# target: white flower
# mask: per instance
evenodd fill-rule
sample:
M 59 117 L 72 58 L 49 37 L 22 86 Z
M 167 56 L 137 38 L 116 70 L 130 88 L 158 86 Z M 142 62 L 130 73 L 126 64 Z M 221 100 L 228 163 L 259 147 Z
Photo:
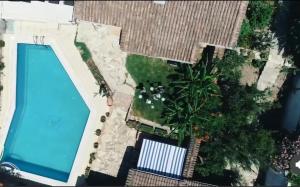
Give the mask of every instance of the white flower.
M 157 98 L 161 98 L 161 94 L 157 94 L 156 96 Z
M 151 105 L 151 108 L 154 109 L 154 105 Z
M 141 95 L 139 95 L 138 98 L 141 99 L 144 97 Z
M 153 91 L 155 89 L 152 87 L 150 87 L 150 90 Z
M 163 101 L 165 101 L 165 98 L 160 99 Z
M 151 104 L 151 100 L 147 99 L 146 102 L 147 104 Z

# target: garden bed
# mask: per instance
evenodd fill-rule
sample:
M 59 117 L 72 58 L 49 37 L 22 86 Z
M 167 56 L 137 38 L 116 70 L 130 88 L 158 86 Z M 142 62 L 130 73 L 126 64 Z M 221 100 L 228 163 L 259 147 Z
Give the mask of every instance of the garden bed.
M 74 42 L 74 44 L 77 48 L 78 49 L 83 60 L 87 65 L 93 76 L 96 80 L 98 85 L 99 85 L 99 94 L 103 95 L 101 96 L 106 96 L 108 97 L 112 95 L 112 92 L 105 80 L 103 76 L 101 74 L 98 68 L 92 58 L 91 52 L 90 51 L 87 47 L 85 43 L 81 42 L 79 42 L 76 40 L 77 36 L 76 35 Z
M 154 90 L 159 87 L 163 89 L 163 88 L 167 86 L 169 82 L 168 77 L 170 74 L 174 73 L 174 67 L 170 65 L 164 60 L 158 59 L 137 55 L 129 55 L 127 58 L 126 67 L 131 76 L 138 86 L 134 97 L 133 106 L 133 115 L 142 117 L 149 120 L 162 124 L 165 121 L 161 114 L 163 109 L 163 102 L 164 98 L 163 94 L 159 95 L 159 99 L 154 99 L 148 98 L 148 101 L 151 100 L 151 103 L 147 102 L 146 96 L 142 94 L 141 88 L 144 88 L 145 92 L 151 92 L 152 88 Z

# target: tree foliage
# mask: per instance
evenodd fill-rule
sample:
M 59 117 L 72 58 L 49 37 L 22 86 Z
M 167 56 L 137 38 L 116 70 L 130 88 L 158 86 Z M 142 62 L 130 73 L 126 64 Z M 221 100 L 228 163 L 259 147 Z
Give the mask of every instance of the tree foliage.
M 300 175 L 299 174 L 295 174 L 291 173 L 288 175 L 288 179 L 292 186 L 300 186 Z
M 216 121 L 214 116 L 217 115 L 217 111 L 219 103 L 220 90 L 216 83 L 217 83 L 217 75 L 211 73 L 213 68 L 206 61 L 202 61 L 193 67 L 191 65 L 181 64 L 177 70 L 176 74 L 171 75 L 173 80 L 169 86 L 171 89 L 164 112 L 163 112 L 166 117 L 166 121 L 173 131 L 178 134 L 179 145 L 186 136 L 192 136 L 201 137 L 205 135 L 211 127 L 216 123 L 212 121 Z
M 255 43 L 255 40 L 259 39 L 258 40 L 262 39 L 267 42 L 269 38 L 267 38 L 263 35 L 267 35 L 265 33 L 261 34 L 259 33 L 262 32 L 267 28 L 270 27 L 273 15 L 276 8 L 275 3 L 274 1 L 263 1 L 251 0 L 250 2 L 249 0 L 248 8 L 246 13 L 246 17 L 243 22 L 242 24 L 239 38 L 238 43 L 239 46 L 247 48 L 259 48 L 261 43 Z M 264 48 L 267 45 L 265 44 L 261 46 Z
M 294 1 L 296 2 L 291 2 L 290 16 L 289 18 L 290 22 L 289 22 L 288 38 L 287 37 L 288 40 L 286 46 L 287 52 L 288 50 L 288 55 L 291 55 L 297 66 L 298 65 L 299 67 L 300 63 L 300 11 L 299 13 L 300 6 L 300 2 L 298 2 Z
M 250 86 L 243 86 L 239 84 L 240 72 L 239 66 L 243 64 L 245 59 L 235 52 L 227 52 L 223 60 L 216 60 L 215 62 L 219 68 L 218 72 L 220 75 L 219 80 L 219 84 L 222 95 L 222 105 L 221 109 L 223 121 L 222 127 L 220 131 L 215 131 L 210 140 L 201 146 L 200 152 L 200 156 L 204 158 L 204 164 L 198 164 L 197 171 L 204 176 L 210 174 L 221 174 L 226 166 L 232 164 L 238 164 L 245 169 L 250 169 L 252 163 L 253 164 L 264 166 L 268 164 L 275 150 L 274 141 L 269 132 L 263 129 L 257 117 L 266 110 L 271 108 L 271 104 L 266 101 L 267 93 L 256 89 L 256 85 Z
M 274 11 L 275 6 L 274 5 L 274 1 L 263 1 L 251 0 L 248 6 L 247 17 L 252 28 L 255 29 L 264 29 L 264 28 L 269 26 L 271 22 Z
M 209 63 L 204 60 L 194 66 L 188 65 L 183 65 L 179 69 L 170 86 L 173 89 L 166 104 L 166 109 L 165 114 L 168 120 L 167 122 L 173 130 L 178 132 L 179 143 L 187 136 L 194 136 L 199 137 L 209 136 L 208 141 L 201 145 L 199 156 L 203 158 L 204 163 L 198 163 L 196 169 L 202 176 L 213 174 L 221 174 L 228 164 L 240 164 L 244 169 L 249 169 L 252 164 L 257 164 L 264 165 L 269 162 L 270 158 L 274 151 L 274 142 L 269 132 L 263 129 L 258 119 L 258 115 L 271 107 L 270 103 L 266 102 L 267 93 L 257 90 L 255 85 L 251 86 L 243 86 L 239 84 L 239 79 L 241 75 L 240 67 L 245 61 L 244 57 L 232 51 L 227 51 L 223 60 L 215 59 L 213 63 Z
M 242 23 L 239 37 L 238 41 L 238 45 L 244 47 L 250 47 L 251 45 L 251 41 L 253 37 L 253 32 L 254 32 L 250 24 L 248 19 L 246 18 L 245 18 Z

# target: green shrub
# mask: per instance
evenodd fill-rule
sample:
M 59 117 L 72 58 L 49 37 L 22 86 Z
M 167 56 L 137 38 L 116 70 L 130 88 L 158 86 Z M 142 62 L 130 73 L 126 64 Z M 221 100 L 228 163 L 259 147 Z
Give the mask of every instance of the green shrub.
M 300 186 L 300 175 L 294 174 L 293 175 L 292 173 L 288 175 L 288 179 L 292 186 Z
M 76 41 L 74 42 L 76 47 L 80 50 L 80 52 L 82 59 L 86 62 L 91 58 L 91 54 L 85 43 L 81 42 L 78 42 Z
M 253 39 L 257 38 L 258 34 L 257 36 L 254 31 L 257 30 L 261 30 L 266 28 L 270 26 L 274 12 L 275 8 L 276 8 L 273 1 L 262 1 L 252 0 L 249 2 L 248 9 L 246 15 L 246 17 L 243 22 L 241 27 L 240 34 L 238 41 L 238 46 L 248 48 L 253 48 L 253 45 L 258 46 L 260 46 L 259 43 L 253 44 Z
M 251 0 L 248 6 L 247 17 L 252 28 L 253 29 L 263 29 L 271 24 L 272 16 L 275 9 L 275 7 L 274 2 L 270 1 L 263 1 Z
M 155 129 L 151 126 L 144 124 L 140 124 L 138 128 L 139 131 L 145 132 L 151 134 L 153 134 L 154 130 Z
M 5 42 L 2 40 L 0 40 L 0 47 L 4 47 L 5 46 Z
M 240 68 L 245 62 L 245 58 L 243 55 L 239 55 L 236 51 L 228 50 L 225 53 L 223 60 L 219 60 L 217 59 L 216 58 L 215 63 L 217 66 L 218 70 L 220 74 L 220 79 L 223 80 L 234 80 L 238 81 L 240 79 L 241 75 Z
M 157 128 L 155 128 L 154 133 L 155 134 L 159 136 L 163 136 L 167 135 L 167 131 L 163 129 Z
M 3 62 L 0 61 L 0 71 L 3 70 L 5 66 Z
M 274 45 L 273 36 L 272 34 L 269 30 L 267 31 L 254 32 L 252 46 L 251 48 L 261 51 L 265 51 L 266 50 Z
M 261 59 L 267 61 L 268 60 L 270 51 L 268 50 L 264 50 L 266 51 L 262 51 L 260 54 Z
M 242 24 L 240 33 L 238 41 L 238 45 L 242 47 L 249 48 L 250 48 L 251 44 L 251 41 L 253 36 L 253 32 L 254 32 L 251 26 L 250 25 L 249 20 L 246 18 L 245 18 Z
M 263 60 L 254 59 L 253 61 L 252 59 L 252 63 L 251 63 L 253 67 L 258 68 L 260 72 L 262 71 L 267 61 Z

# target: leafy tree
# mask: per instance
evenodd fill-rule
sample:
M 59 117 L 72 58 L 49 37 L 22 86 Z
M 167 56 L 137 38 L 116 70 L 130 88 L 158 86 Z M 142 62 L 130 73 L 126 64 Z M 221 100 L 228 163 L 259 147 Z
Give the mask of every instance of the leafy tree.
M 245 61 L 244 57 L 232 51 L 227 51 L 223 60 L 215 60 L 216 65 L 218 68 L 219 79 L 218 83 L 222 94 L 222 107 L 221 105 L 222 121 L 221 128 L 217 131 L 211 134 L 209 141 L 202 145 L 200 151 L 199 156 L 203 157 L 204 163 L 197 165 L 196 169 L 201 175 L 205 176 L 211 174 L 221 174 L 227 165 L 228 164 L 238 164 L 245 169 L 250 169 L 252 163 L 254 164 L 263 166 L 270 162 L 271 155 L 273 155 L 275 149 L 274 142 L 270 133 L 263 129 L 258 120 L 258 115 L 271 108 L 271 104 L 266 101 L 267 93 L 256 89 L 256 85 L 248 86 L 243 86 L 238 83 L 241 75 L 240 67 Z
M 240 132 L 234 132 L 233 128 L 237 128 L 232 124 L 233 127 L 228 127 L 229 123 L 226 128 L 222 132 L 225 134 L 222 136 L 216 137 L 207 142 L 201 146 L 200 152 L 200 156 L 204 158 L 203 164 L 199 163 L 196 166 L 196 171 L 200 173 L 203 177 L 212 174 L 222 175 L 224 169 L 226 168 L 227 164 L 239 164 L 243 169 L 250 170 L 251 164 L 258 164 L 262 166 L 266 166 L 269 162 L 270 156 L 268 155 L 272 155 L 274 151 L 274 142 L 271 137 L 270 133 L 264 130 L 254 130 L 250 126 L 246 128 L 238 128 Z M 231 133 L 226 134 L 225 131 L 229 131 Z
M 196 170 L 202 175 L 214 174 L 218 174 L 222 173 L 227 164 L 239 163 L 244 169 L 250 169 L 251 164 L 262 165 L 266 165 L 269 161 L 274 152 L 274 142 L 269 132 L 263 130 L 257 119 L 258 115 L 270 107 L 270 104 L 261 102 L 265 97 L 265 93 L 256 90 L 255 86 L 249 87 L 245 87 L 240 85 L 236 82 L 233 81 L 229 83 L 223 82 L 221 87 L 223 102 L 222 110 L 223 118 L 223 128 L 211 135 L 212 138 L 207 142 L 201 146 L 200 152 L 200 156 L 204 158 L 204 164 L 199 164 Z
M 217 75 L 211 73 L 213 68 L 206 61 L 202 61 L 193 67 L 191 65 L 181 64 L 177 70 L 177 73 L 171 76 L 175 80 L 170 83 L 169 87 L 171 88 L 163 115 L 166 116 L 166 123 L 170 126 L 173 131 L 178 133 L 179 145 L 186 136 L 192 136 L 201 137 L 208 133 L 209 129 L 216 129 L 215 124 L 216 118 L 213 116 L 218 115 L 218 110 L 220 90 L 216 83 L 217 83 Z
M 255 85 L 251 86 L 243 86 L 238 83 L 241 76 L 240 67 L 245 61 L 244 57 L 232 51 L 227 51 L 223 60 L 215 59 L 213 63 L 207 63 L 206 58 L 194 66 L 183 64 L 178 69 L 176 74 L 172 76 L 173 80 L 169 86 L 170 90 L 164 113 L 167 119 L 167 124 L 170 125 L 172 130 L 178 134 L 179 144 L 186 136 L 194 136 L 200 138 L 205 136 L 209 137 L 208 141 L 201 145 L 199 156 L 203 158 L 204 163 L 198 163 L 196 169 L 202 176 L 213 174 L 221 174 L 228 164 L 240 164 L 244 169 L 249 169 L 252 164 L 266 165 L 269 161 L 274 151 L 274 142 L 270 133 L 263 129 L 258 120 L 258 115 L 271 107 L 270 103 L 266 102 L 267 93 L 257 90 Z

